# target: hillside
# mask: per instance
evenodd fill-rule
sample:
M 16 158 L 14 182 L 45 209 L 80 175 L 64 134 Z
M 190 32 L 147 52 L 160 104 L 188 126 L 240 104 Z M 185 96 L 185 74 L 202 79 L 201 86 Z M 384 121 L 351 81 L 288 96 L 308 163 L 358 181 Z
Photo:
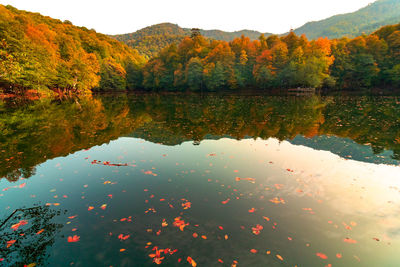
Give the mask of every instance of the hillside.
M 360 35 L 364 33 L 369 34 L 386 25 L 395 24 L 400 23 L 400 0 L 379 0 L 355 12 L 346 14 L 338 15 L 319 21 L 306 23 L 305 25 L 295 30 L 295 33 L 299 35 L 304 34 L 311 39 L 315 39 L 319 37 L 327 37 L 331 39 L 344 37 L 344 36 L 352 38 Z
M 137 50 L 144 55 L 149 58 L 156 56 L 161 49 L 174 43 L 177 44 L 181 42 L 185 36 L 190 36 L 192 30 L 188 28 L 182 28 L 175 24 L 169 23 L 162 23 L 147 27 L 132 33 L 111 36 L 114 38 L 125 43 L 129 46 Z M 243 35 L 248 37 L 253 40 L 257 39 L 262 33 L 256 31 L 246 30 L 231 32 L 227 32 L 219 30 L 199 30 L 204 37 L 217 40 L 230 41 Z M 265 33 L 266 37 L 271 34 Z
M 90 93 L 91 89 L 103 89 L 107 90 L 114 89 L 124 90 L 128 87 L 135 87 L 134 83 L 140 79 L 139 68 L 144 62 L 144 58 L 135 51 L 124 44 L 104 35 L 82 27 L 77 27 L 68 21 L 63 22 L 39 14 L 19 10 L 11 6 L 0 5 L 0 91 L 25 92 L 32 89 L 39 93 L 50 94 L 52 90 L 64 94 Z

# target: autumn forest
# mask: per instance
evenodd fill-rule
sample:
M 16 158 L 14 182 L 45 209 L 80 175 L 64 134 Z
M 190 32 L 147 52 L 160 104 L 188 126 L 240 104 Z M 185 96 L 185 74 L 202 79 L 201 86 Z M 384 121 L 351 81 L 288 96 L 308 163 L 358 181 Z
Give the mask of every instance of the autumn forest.
M 95 91 L 123 91 L 127 90 L 212 91 L 244 89 L 250 88 L 264 90 L 275 88 L 295 88 L 299 87 L 356 90 L 375 87 L 394 89 L 400 87 L 400 25 L 386 26 L 369 35 L 362 35 L 353 39 L 345 38 L 331 40 L 324 38 L 309 40 L 303 35 L 298 37 L 293 31 L 284 36 L 273 35 L 266 37 L 262 35 L 254 41 L 244 35 L 229 42 L 203 37 L 198 30 L 193 29 L 191 35 L 183 38 L 177 45 L 173 43 L 161 49 L 159 53 L 148 59 L 135 50 L 110 37 L 82 27 L 73 26 L 71 22 L 58 20 L 32 13 L 18 10 L 10 6 L 0 6 L 0 87 L 3 93 L 23 93 L 32 91 L 42 94 L 85 94 Z

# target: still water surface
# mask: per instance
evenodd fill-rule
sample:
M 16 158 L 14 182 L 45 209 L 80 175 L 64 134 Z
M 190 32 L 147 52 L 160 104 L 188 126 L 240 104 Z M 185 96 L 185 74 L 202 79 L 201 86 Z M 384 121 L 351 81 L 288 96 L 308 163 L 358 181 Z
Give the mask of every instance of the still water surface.
M 14 99 L 0 102 L 0 185 L 0 239 L 0 266 L 21 266 L 35 263 L 39 266 L 152 266 L 158 263 L 165 266 L 325 266 L 400 266 L 400 103 L 398 97 L 370 96 L 240 96 L 156 94 L 97 96 L 87 99 L 60 101 L 49 100 L 33 101 Z

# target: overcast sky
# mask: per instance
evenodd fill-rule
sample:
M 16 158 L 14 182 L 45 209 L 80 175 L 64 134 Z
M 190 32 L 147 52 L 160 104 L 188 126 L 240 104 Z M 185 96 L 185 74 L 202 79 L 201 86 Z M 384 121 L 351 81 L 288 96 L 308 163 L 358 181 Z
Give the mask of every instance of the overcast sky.
M 19 9 L 36 12 L 63 20 L 69 20 L 76 25 L 94 29 L 99 32 L 107 34 L 129 33 L 154 24 L 165 22 L 171 22 L 187 28 L 196 27 L 204 29 L 219 29 L 227 31 L 246 29 L 257 30 L 263 32 L 281 33 L 286 32 L 292 28 L 296 28 L 309 21 L 324 19 L 335 14 L 353 12 L 369 4 L 372 0 L 200 0 L 194 1 L 188 0 L 65 0 L 0 0 L 0 4 L 9 4 Z

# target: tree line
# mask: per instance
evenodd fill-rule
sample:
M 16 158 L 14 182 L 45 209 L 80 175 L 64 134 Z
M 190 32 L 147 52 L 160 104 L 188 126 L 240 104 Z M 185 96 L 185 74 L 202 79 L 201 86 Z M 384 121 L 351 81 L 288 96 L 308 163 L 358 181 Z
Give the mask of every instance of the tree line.
M 185 37 L 179 44 L 168 45 L 156 55 L 147 60 L 135 50 L 120 42 L 91 30 L 37 14 L 18 10 L 10 6 L 0 6 L 0 87 L 3 92 L 25 92 L 33 89 L 46 93 L 54 92 L 76 94 L 105 90 L 109 91 L 144 90 L 197 91 L 201 90 L 214 91 L 232 89 L 256 88 L 262 90 L 300 87 L 348 89 L 356 90 L 372 87 L 400 87 L 400 24 L 384 27 L 370 35 L 363 35 L 352 39 L 346 38 L 330 40 L 322 38 L 311 40 L 291 32 L 285 36 L 260 36 L 256 41 L 244 36 L 228 42 L 207 39 L 200 34 Z

